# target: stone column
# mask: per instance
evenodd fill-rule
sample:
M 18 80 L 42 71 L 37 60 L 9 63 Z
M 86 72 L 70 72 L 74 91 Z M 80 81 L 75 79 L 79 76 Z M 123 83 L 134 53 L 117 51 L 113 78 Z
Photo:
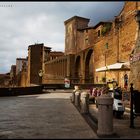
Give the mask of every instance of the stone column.
M 65 77 L 64 72 L 64 60 L 63 58 L 62 65 L 62 76 Z
M 64 62 L 64 75 L 66 78 L 67 74 L 66 63 L 66 59 Z
M 86 92 L 82 92 L 81 95 L 81 113 L 85 114 L 88 113 L 89 113 L 89 94 Z
M 112 135 L 113 133 L 113 99 L 110 95 L 104 94 L 102 95 L 98 97 L 97 96 L 98 112 L 98 126 L 97 135 L 101 136 Z

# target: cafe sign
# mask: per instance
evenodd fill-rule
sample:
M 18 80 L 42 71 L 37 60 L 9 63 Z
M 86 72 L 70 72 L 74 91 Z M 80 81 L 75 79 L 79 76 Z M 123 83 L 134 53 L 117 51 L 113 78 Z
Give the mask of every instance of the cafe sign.
M 134 63 L 135 62 L 140 61 L 140 53 L 138 53 L 134 54 L 131 58 L 130 56 L 130 63 Z

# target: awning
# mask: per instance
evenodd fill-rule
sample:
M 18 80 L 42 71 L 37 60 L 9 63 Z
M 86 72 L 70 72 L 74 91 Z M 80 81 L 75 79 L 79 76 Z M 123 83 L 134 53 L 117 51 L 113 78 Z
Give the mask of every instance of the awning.
M 103 66 L 105 67 L 103 67 L 96 69 L 96 72 L 102 72 L 107 70 L 107 67 Z
M 116 63 L 111 65 L 106 66 L 96 69 L 96 72 L 111 71 L 116 71 L 114 70 L 118 71 L 118 70 L 122 71 L 125 70 L 123 71 L 130 70 L 130 63 L 128 62 L 118 62 L 120 63 Z

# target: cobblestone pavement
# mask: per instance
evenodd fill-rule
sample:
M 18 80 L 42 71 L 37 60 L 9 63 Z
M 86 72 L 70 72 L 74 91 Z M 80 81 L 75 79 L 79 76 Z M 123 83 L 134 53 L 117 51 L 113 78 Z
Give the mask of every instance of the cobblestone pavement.
M 88 124 L 77 110 L 73 104 L 71 103 L 70 98 L 71 93 L 65 93 L 64 91 L 60 91 L 61 93 L 57 91 L 53 92 L 55 93 L 50 93 L 34 95 L 28 95 L 13 97 L 1 97 L 0 100 L 0 139 L 41 139 L 70 139 L 93 139 L 97 138 L 96 134 Z

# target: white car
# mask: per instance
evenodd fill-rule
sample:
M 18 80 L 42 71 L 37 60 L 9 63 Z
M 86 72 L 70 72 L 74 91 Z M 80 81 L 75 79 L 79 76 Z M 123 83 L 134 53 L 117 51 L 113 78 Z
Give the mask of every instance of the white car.
M 122 102 L 122 97 L 121 93 L 111 90 L 109 92 L 109 96 L 110 94 L 112 98 L 113 96 L 113 115 L 117 116 L 115 117 L 119 117 L 123 116 L 123 115 L 125 111 L 125 106 L 123 100 Z M 98 108 L 98 104 L 96 100 L 96 97 L 95 99 L 95 103 L 97 108 Z
M 113 113 L 116 117 L 120 117 L 124 114 L 125 110 L 125 106 L 123 101 L 122 100 L 122 95 L 120 93 L 116 92 L 111 92 L 111 96 L 112 96 L 114 100 L 113 105 Z

